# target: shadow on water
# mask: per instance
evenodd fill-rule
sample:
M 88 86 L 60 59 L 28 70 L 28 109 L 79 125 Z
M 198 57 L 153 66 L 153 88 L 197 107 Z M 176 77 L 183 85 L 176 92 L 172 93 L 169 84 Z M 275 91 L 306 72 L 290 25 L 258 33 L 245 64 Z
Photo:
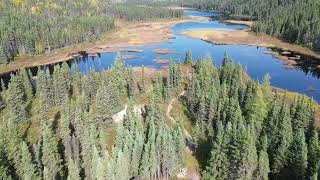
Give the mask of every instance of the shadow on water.
M 294 67 L 292 63 L 290 68 L 282 66 L 285 62 L 279 61 L 270 54 L 267 54 L 268 48 L 257 48 L 256 46 L 236 45 L 217 45 L 203 41 L 199 39 L 189 38 L 180 34 L 181 31 L 196 29 L 220 29 L 239 30 L 248 28 L 243 25 L 227 24 L 217 21 L 207 20 L 209 21 L 196 21 L 177 24 L 171 28 L 171 31 L 176 37 L 166 42 L 144 46 L 140 46 L 134 47 L 142 50 L 142 53 L 128 52 L 122 52 L 121 55 L 130 55 L 136 57 L 134 58 L 121 60 L 126 66 L 136 67 L 143 66 L 159 69 L 167 66 L 169 64 L 160 64 L 154 61 L 156 59 L 163 59 L 167 60 L 178 59 L 183 60 L 186 51 L 191 50 L 194 61 L 199 57 L 203 57 L 207 52 L 211 55 L 216 66 L 220 66 L 222 62 L 224 52 L 227 51 L 230 58 L 246 67 L 247 72 L 252 79 L 262 81 L 263 77 L 268 73 L 271 77 L 271 85 L 280 88 L 285 89 L 289 91 L 302 93 L 315 99 L 320 102 L 320 61 L 314 58 L 292 52 L 285 54 L 292 61 L 294 58 Z M 76 65 L 83 74 L 91 70 L 99 71 L 103 69 L 108 69 L 113 63 L 117 53 L 102 53 L 94 57 L 89 56 L 86 52 L 79 52 L 81 57 L 70 60 L 67 62 L 71 69 Z M 183 11 L 186 15 L 210 17 L 221 17 L 221 13 L 206 12 L 187 10 Z M 157 49 L 168 49 L 178 53 L 172 54 L 157 54 L 153 51 Z M 10 74 L 16 72 L 10 72 L 1 76 L 6 85 L 10 79 Z M 52 72 L 55 64 L 51 64 L 42 67 L 42 69 L 47 68 Z M 33 75 L 37 75 L 38 67 L 29 68 Z M 281 53 L 277 48 L 272 50 Z
M 280 49 L 276 48 L 269 48 L 274 52 L 276 52 L 282 56 L 284 56 L 288 58 L 290 60 L 294 61 L 294 65 L 292 65 L 294 69 L 300 70 L 306 74 L 304 75 L 310 75 L 315 78 L 319 79 L 320 77 L 320 59 L 315 59 L 314 57 L 306 55 L 291 51 L 284 51 Z

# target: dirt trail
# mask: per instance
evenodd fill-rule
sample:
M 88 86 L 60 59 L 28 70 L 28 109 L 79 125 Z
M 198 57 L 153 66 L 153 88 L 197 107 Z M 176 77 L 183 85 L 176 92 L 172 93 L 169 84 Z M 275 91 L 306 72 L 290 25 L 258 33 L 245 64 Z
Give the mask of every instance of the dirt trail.
M 178 171 L 177 175 L 177 179 L 183 179 L 196 180 L 200 180 L 200 178 L 196 170 L 197 169 L 196 166 L 195 167 L 193 163 L 192 167 L 183 167 Z M 183 127 L 183 132 L 186 138 L 187 142 L 186 150 L 190 157 L 192 154 L 194 150 L 195 145 L 194 145 L 192 137 L 188 131 Z M 178 96 L 170 100 L 169 105 L 168 104 L 166 115 L 171 121 L 175 123 L 176 121 L 170 114 L 173 108 L 173 105 L 175 101 L 179 99 L 179 97 L 180 97 L 185 95 L 186 91 L 182 91 Z
M 169 105 L 168 104 L 166 115 L 171 121 L 175 123 L 176 121 L 170 114 L 173 108 L 173 105 L 175 101 L 179 99 L 179 97 L 183 96 L 186 92 L 187 91 L 182 91 L 178 96 L 170 100 Z M 193 152 L 194 148 L 194 145 L 192 137 L 188 131 L 184 128 L 183 129 L 184 132 L 183 132 L 186 137 L 187 141 L 187 146 L 190 153 Z

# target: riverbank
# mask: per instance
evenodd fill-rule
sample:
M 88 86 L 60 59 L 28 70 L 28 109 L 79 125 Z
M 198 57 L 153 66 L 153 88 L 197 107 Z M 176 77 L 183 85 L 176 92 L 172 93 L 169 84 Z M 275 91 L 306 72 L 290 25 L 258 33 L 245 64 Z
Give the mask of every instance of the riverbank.
M 253 21 L 247 21 L 233 20 L 224 20 L 223 22 L 227 24 L 231 24 L 244 25 L 249 26 L 247 27 L 251 28 L 253 24 Z
M 200 21 L 209 19 L 202 17 L 185 17 L 181 19 L 165 19 L 151 20 L 143 22 L 134 22 L 116 21 L 116 29 L 104 35 L 99 41 L 88 43 L 83 43 L 53 51 L 52 52 L 37 56 L 18 56 L 15 61 L 7 65 L 0 67 L 0 75 L 10 73 L 22 68 L 28 68 L 58 63 L 70 60 L 86 55 L 91 56 L 95 56 L 99 53 L 108 52 L 142 52 L 134 47 L 141 46 L 164 42 L 174 37 L 170 30 L 170 28 L 176 24 L 184 22 L 188 22 L 196 20 Z
M 201 39 L 208 42 L 221 45 L 247 45 L 252 46 L 265 47 L 270 48 L 268 52 L 278 59 L 281 60 L 299 60 L 299 54 L 302 55 L 307 56 L 314 59 L 320 60 L 320 54 L 313 51 L 307 48 L 297 45 L 284 42 L 277 38 L 262 34 L 263 35 L 258 35 L 248 30 L 188 30 L 180 33 L 188 37 Z M 237 24 L 241 24 L 249 26 L 252 25 L 252 22 L 242 21 L 233 21 L 229 20 L 224 22 L 228 23 Z M 289 57 L 285 55 L 290 53 L 297 54 L 296 57 Z M 280 53 L 276 53 L 272 51 L 271 48 L 274 48 L 278 49 Z

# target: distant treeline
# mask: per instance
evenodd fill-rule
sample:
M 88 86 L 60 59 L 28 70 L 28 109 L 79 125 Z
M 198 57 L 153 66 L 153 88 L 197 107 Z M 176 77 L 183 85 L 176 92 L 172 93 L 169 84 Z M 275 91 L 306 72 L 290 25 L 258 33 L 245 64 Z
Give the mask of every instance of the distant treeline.
M 174 6 L 181 5 L 182 0 L 126 0 L 125 4 L 136 5 L 140 5 L 155 6 L 159 7 L 160 6 Z
M 117 18 L 126 19 L 124 20 L 133 21 L 138 21 L 155 18 L 178 18 L 182 17 L 183 13 L 183 11 L 176 10 L 163 7 L 154 7 L 156 6 L 151 7 L 143 6 L 129 5 L 125 6 L 119 5 L 118 6 L 114 6 L 110 8 L 110 12 Z
M 119 18 L 123 18 L 127 20 L 140 20 L 154 18 L 161 18 L 180 17 L 182 13 L 178 10 L 172 10 L 162 7 L 151 7 L 131 5 L 128 8 L 126 4 L 119 4 L 117 5 L 102 1 L 82 1 L 80 2 L 71 0 L 65 1 L 54 1 L 56 2 L 44 1 L 34 3 L 30 1 L 15 1 L 5 0 L 0 3 L 0 64 L 6 64 L 14 60 L 17 55 L 25 54 L 30 55 L 38 55 L 56 49 L 83 42 L 89 42 L 98 39 L 100 35 L 114 28 L 114 17 Z
M 211 10 L 222 11 L 228 14 L 251 16 L 259 20 L 254 25 L 253 30 L 258 33 L 264 33 L 281 38 L 291 43 L 295 43 L 303 45 L 316 51 L 320 51 L 320 3 L 316 0 L 298 0 L 300 1 L 292 0 L 286 0 L 282 1 L 274 0 L 267 1 L 261 0 L 203 0 L 199 1 L 189 1 L 183 4 L 189 6 L 201 9 L 206 9 Z

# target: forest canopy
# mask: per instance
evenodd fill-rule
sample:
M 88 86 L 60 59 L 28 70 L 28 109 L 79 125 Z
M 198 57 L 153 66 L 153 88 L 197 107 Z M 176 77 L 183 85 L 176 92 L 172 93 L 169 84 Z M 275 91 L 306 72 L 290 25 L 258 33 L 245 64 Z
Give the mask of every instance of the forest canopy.
M 60 48 L 84 42 L 91 42 L 101 37 L 101 35 L 115 28 L 115 19 L 119 18 L 131 21 L 137 21 L 154 18 L 178 18 L 182 16 L 181 10 L 173 10 L 163 7 L 150 7 L 134 5 L 120 4 L 114 4 L 107 1 L 75 1 L 71 0 L 63 1 L 53 1 L 17 1 L 5 0 L 0 2 L 0 64 L 6 64 L 12 62 L 17 55 L 39 55 Z
M 186 0 L 184 5 L 202 9 L 220 11 L 232 15 L 240 15 L 249 16 L 256 21 L 252 29 L 258 33 L 264 33 L 281 38 L 291 43 L 295 43 L 303 45 L 316 51 L 320 51 L 320 4 L 319 0 L 284 0 L 282 1 L 274 0 L 206 0 L 194 1 Z
M 1 91 L 0 156 L 0 179 L 53 179 L 58 178 L 79 179 L 166 179 L 173 178 L 190 162 L 191 154 L 198 160 L 200 174 L 202 179 L 315 179 L 319 176 L 320 150 L 318 131 L 314 126 L 318 104 L 303 95 L 293 95 L 282 90 L 273 89 L 269 83 L 270 77 L 266 76 L 262 83 L 250 80 L 240 65 L 235 63 L 225 54 L 222 67 L 216 68 L 208 55 L 204 60 L 200 58 L 194 63 L 190 50 L 186 55 L 184 64 L 170 64 L 166 71 L 147 77 L 144 66 L 138 70 L 123 66 L 119 55 L 110 69 L 97 72 L 91 71 L 85 74 L 81 73 L 75 65 L 72 69 L 65 63 L 55 66 L 52 74 L 46 69 L 39 68 L 38 75 L 33 78 L 27 69 L 19 71 L 16 75 L 12 75 L 10 84 Z M 173 117 L 166 115 L 166 109 L 176 96 L 182 107 Z M 115 119 L 113 115 L 126 111 L 122 119 Z

